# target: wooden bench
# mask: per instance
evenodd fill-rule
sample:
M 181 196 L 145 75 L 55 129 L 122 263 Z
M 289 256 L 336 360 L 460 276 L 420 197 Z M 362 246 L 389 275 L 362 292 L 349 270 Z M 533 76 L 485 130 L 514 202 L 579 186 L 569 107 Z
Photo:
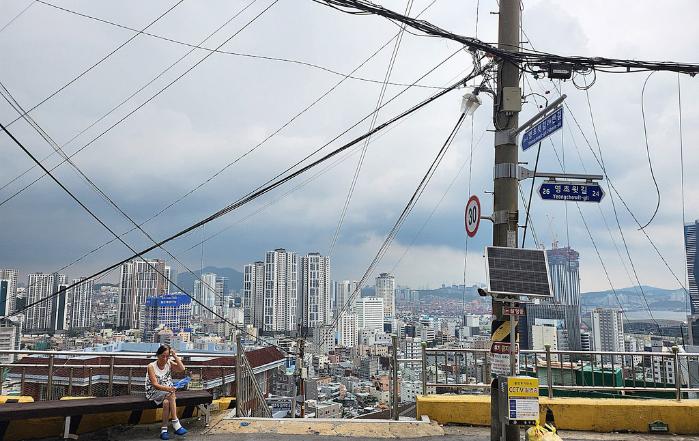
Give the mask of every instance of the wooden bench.
M 131 411 L 128 424 L 137 424 L 140 420 L 144 410 L 161 407 L 141 396 L 118 396 L 114 397 L 86 398 L 82 399 L 41 401 L 29 403 L 11 403 L 0 405 L 0 439 L 3 439 L 10 421 L 56 417 L 64 418 L 64 439 L 78 439 L 77 430 L 83 415 Z M 212 395 L 207 391 L 178 391 L 177 396 L 177 406 L 185 408 L 182 418 L 188 418 L 192 416 L 195 408 L 199 408 L 205 417 L 207 426 L 210 419 L 210 411 L 209 406 L 212 402 Z

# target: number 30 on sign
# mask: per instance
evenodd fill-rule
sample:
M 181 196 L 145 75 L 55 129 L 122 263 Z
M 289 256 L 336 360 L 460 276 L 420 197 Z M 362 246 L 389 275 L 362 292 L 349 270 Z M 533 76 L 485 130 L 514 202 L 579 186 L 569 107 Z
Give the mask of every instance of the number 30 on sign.
M 474 237 L 476 234 L 480 223 L 481 211 L 480 203 L 478 197 L 473 194 L 469 199 L 465 211 L 465 224 L 466 232 L 469 237 Z

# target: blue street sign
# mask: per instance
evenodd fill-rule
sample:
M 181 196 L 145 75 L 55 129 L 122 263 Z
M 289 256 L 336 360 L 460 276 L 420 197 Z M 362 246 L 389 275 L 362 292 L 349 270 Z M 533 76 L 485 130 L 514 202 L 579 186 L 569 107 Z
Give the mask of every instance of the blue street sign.
M 547 116 L 547 117 L 525 132 L 522 138 L 522 148 L 524 152 L 529 148 L 563 127 L 563 108 L 559 107 L 557 110 Z
M 600 202 L 604 195 L 603 190 L 599 184 L 582 184 L 566 182 L 546 182 L 541 184 L 539 191 L 541 198 L 545 200 L 555 200 L 585 202 Z

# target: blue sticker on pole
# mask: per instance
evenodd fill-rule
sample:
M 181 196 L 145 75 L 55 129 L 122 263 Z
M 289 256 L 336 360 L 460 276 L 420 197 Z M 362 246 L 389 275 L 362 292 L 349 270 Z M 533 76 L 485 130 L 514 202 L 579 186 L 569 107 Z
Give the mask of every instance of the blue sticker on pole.
M 525 151 L 563 127 L 563 108 L 560 107 L 541 121 L 525 132 L 522 138 L 522 149 Z
M 573 201 L 580 202 L 592 202 L 599 203 L 604 195 L 603 189 L 599 184 L 593 183 L 587 183 L 583 184 L 564 182 L 547 182 L 540 184 L 539 193 L 542 199 L 547 200 Z

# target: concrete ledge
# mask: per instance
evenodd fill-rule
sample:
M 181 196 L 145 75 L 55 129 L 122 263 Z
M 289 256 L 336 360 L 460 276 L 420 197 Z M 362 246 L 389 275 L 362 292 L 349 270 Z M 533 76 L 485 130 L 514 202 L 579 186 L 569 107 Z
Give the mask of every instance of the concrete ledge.
M 599 432 L 624 432 L 649 433 L 649 423 L 659 420 L 668 425 L 670 433 L 681 434 L 699 434 L 699 400 L 685 400 L 680 402 L 669 400 L 602 399 L 574 398 L 550 398 L 540 397 L 541 416 L 545 414 L 547 408 L 552 410 L 556 424 L 560 429 Z M 442 424 L 455 423 L 483 426 L 490 426 L 490 397 L 482 395 L 431 395 L 417 397 L 417 418 L 426 415 Z
M 371 438 L 415 438 L 440 436 L 444 435 L 444 431 L 438 424 L 422 421 L 367 420 L 363 419 L 277 419 L 255 418 L 237 418 L 228 416 L 224 418 L 206 431 L 206 435 L 241 434 L 313 435 Z

